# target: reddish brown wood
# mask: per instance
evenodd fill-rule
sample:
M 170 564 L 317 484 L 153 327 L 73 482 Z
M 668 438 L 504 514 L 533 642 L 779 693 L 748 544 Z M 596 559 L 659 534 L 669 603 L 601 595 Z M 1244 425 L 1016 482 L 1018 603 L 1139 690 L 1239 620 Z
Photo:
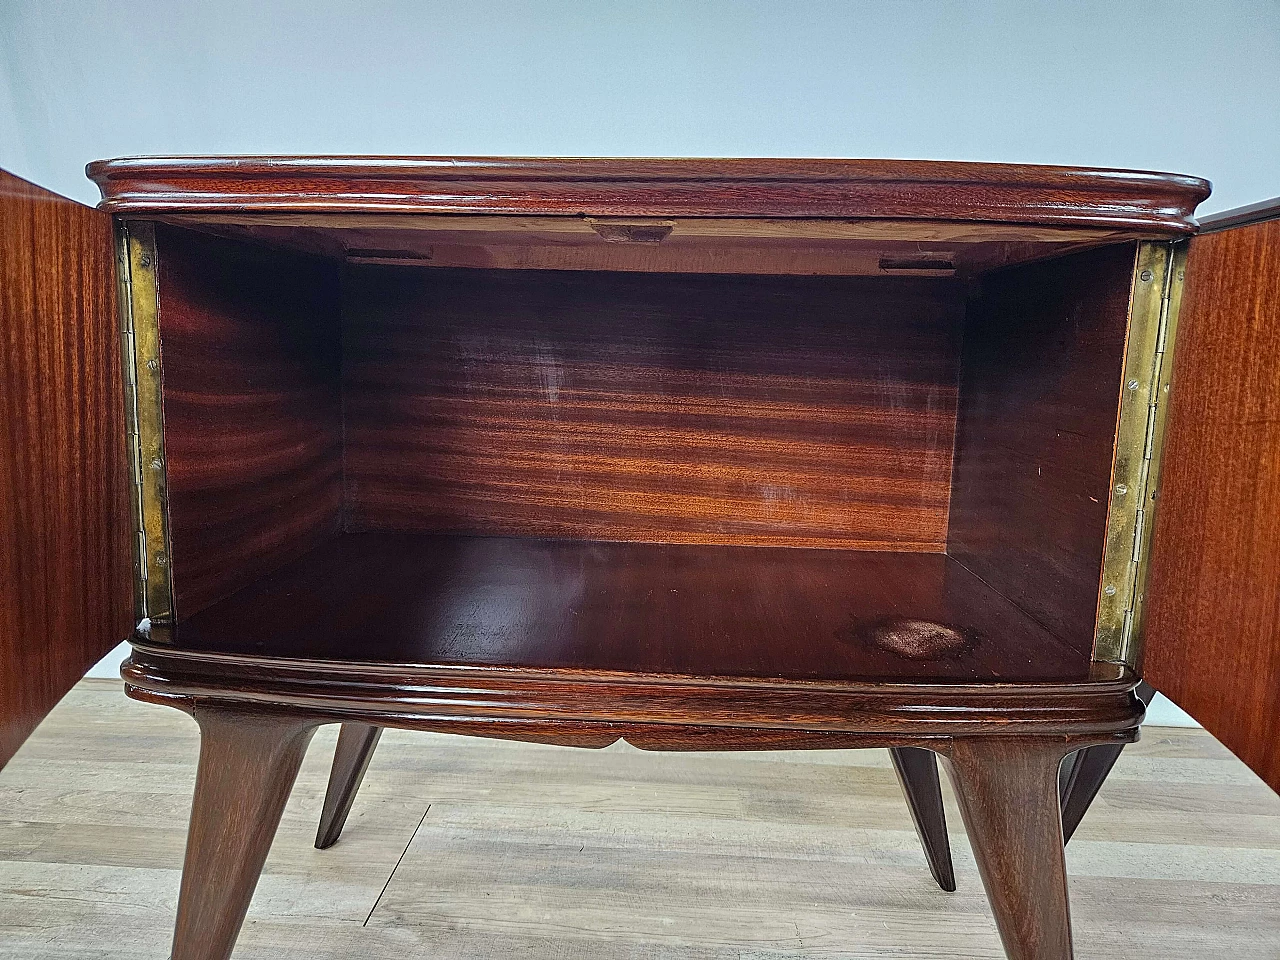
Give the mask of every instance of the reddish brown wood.
M 965 330 L 948 553 L 1083 655 L 1091 653 L 1103 550 L 1134 249 L 1126 244 L 1005 271 L 985 280 L 980 298 L 971 304 Z
M 1192 242 L 1181 311 L 1149 592 L 1144 673 L 1149 682 L 1193 715 L 1275 789 L 1280 790 L 1280 536 L 1280 218 L 1207 235 Z
M 240 712 L 210 703 L 197 703 L 193 711 L 201 730 L 201 746 L 171 960 L 227 960 L 230 956 L 315 725 L 297 717 L 258 712 Z
M 325 849 L 336 843 L 340 836 L 360 785 L 382 733 L 382 727 L 357 723 L 343 723 L 340 732 L 315 843 L 316 849 Z
M 618 671 L 639 674 L 827 681 L 860 679 L 1019 680 L 1083 680 L 1089 675 L 1089 658 L 1063 645 L 950 558 L 941 555 L 387 534 L 348 534 L 329 541 L 306 556 L 177 624 L 178 649 L 252 655 L 261 652 L 295 659 L 462 666 L 508 666 L 524 671 L 551 669 Z
M 944 763 L 951 778 L 984 886 L 1009 960 L 1070 960 L 1073 955 L 1058 787 L 1058 768 L 1068 747 L 1061 738 L 974 737 L 951 742 L 943 750 Z
M 166 449 L 173 578 L 178 615 L 193 612 L 306 551 L 338 528 L 342 491 L 339 295 L 337 268 L 313 258 L 262 250 L 181 230 L 157 230 Z
M 946 825 L 945 814 L 937 765 L 934 755 L 930 750 L 913 747 L 896 747 L 890 749 L 891 758 L 933 877 L 944 891 L 955 892 L 956 884 Z
M 924 161 L 752 159 L 579 159 L 312 157 L 124 158 L 90 164 L 88 174 L 100 187 L 108 210 L 132 215 L 183 210 L 415 211 L 449 213 L 503 213 L 611 216 L 714 216 L 899 218 L 1056 224 L 1123 225 L 1142 235 L 1178 235 L 1194 230 L 1193 208 L 1208 195 L 1209 185 L 1198 178 L 1135 171 Z
M 911 737 L 956 736 L 998 730 L 1013 735 L 1051 730 L 1087 735 L 1134 727 L 1141 710 L 1131 691 L 1136 680 L 1121 665 L 1097 664 L 1089 677 L 1073 682 L 1009 683 L 826 681 L 669 676 L 631 672 L 576 669 L 390 664 L 286 660 L 279 657 L 184 651 L 137 644 L 124 672 L 131 695 L 163 702 L 210 696 L 252 704 L 270 702 L 334 722 L 356 722 L 438 730 L 462 723 L 468 732 L 524 739 L 539 730 L 617 731 L 599 746 L 623 736 L 621 724 L 641 730 L 659 724 L 676 734 L 678 727 L 712 727 L 781 734 L 898 732 L 904 739 L 865 745 L 913 745 Z
M 942 552 L 945 538 L 962 303 L 960 287 L 945 280 L 786 278 L 465 271 L 363 267 L 349 270 L 345 283 L 344 400 L 349 529 L 451 531 L 619 540 L 871 548 Z
M 132 531 L 127 494 L 118 314 L 110 218 L 0 171 L 0 543 L 0 766 L 4 765 L 45 715 L 95 661 L 128 636 L 133 626 Z

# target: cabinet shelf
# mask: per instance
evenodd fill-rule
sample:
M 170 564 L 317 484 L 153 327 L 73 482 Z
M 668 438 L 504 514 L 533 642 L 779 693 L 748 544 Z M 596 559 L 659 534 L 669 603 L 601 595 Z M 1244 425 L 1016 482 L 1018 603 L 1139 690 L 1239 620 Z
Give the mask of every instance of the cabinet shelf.
M 656 676 L 803 681 L 910 680 L 953 681 L 1068 681 L 1088 678 L 1089 657 L 1059 640 L 951 557 L 935 554 L 386 533 L 340 534 L 275 572 L 179 622 L 175 640 L 181 649 L 296 659 L 451 667 L 478 666 L 534 671 L 582 670 Z

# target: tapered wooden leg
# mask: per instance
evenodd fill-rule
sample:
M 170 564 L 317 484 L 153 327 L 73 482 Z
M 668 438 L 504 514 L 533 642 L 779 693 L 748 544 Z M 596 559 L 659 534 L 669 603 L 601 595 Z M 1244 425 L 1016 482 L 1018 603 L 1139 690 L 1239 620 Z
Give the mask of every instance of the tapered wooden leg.
M 1107 744 L 1083 749 L 1070 757 L 1064 763 L 1060 781 L 1064 840 L 1069 841 L 1096 797 L 1123 749 L 1122 745 Z M 1149 684 L 1141 682 L 1134 694 L 1148 707 L 1156 692 Z
M 930 750 L 908 747 L 890 748 L 891 757 L 933 876 L 942 889 L 949 892 L 955 891 L 956 885 L 947 831 L 940 783 L 935 755 Z
M 250 713 L 200 705 L 194 711 L 201 730 L 201 747 L 171 959 L 176 960 L 227 960 L 233 948 L 307 746 L 315 729 L 310 722 L 278 715 Z
M 315 843 L 316 849 L 324 849 L 333 845 L 339 838 L 361 782 L 382 733 L 382 727 L 357 723 L 344 723 L 341 728 Z
M 944 760 L 954 786 L 976 860 L 1006 952 L 1010 960 L 1071 960 L 1072 950 L 1064 851 L 1059 802 L 1058 769 L 1067 750 L 1062 740 L 1006 737 L 956 739 L 945 749 Z

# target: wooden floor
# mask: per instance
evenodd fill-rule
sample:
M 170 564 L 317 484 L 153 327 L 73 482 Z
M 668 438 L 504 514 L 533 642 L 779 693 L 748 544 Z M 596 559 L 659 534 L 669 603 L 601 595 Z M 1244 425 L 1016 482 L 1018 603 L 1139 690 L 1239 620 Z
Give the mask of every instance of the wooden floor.
M 555 960 L 780 960 L 787 958 L 1001 958 L 1000 947 L 955 808 L 949 804 L 960 891 L 945 895 L 931 881 L 885 751 L 769 754 L 645 754 L 621 743 L 600 752 L 388 731 L 338 846 L 322 853 L 311 847 L 336 733 L 329 727 L 317 736 L 287 810 L 236 954 L 237 960 L 448 958 Z M 182 713 L 126 701 L 116 681 L 81 682 L 0 775 L 0 958 L 166 958 L 197 753 L 196 725 Z M 1280 959 L 1280 799 L 1204 732 L 1149 727 L 1141 744 L 1128 750 L 1068 849 L 1078 958 Z

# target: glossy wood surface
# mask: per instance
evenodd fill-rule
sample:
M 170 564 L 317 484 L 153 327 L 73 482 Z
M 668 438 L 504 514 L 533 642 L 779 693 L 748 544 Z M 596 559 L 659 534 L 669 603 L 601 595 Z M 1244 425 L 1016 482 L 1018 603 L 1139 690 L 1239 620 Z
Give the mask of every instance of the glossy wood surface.
M 875 220 L 796 219 L 723 217 L 615 218 L 515 215 L 206 212 L 161 214 L 161 220 L 228 237 L 358 263 L 494 269 L 600 270 L 628 272 L 862 276 L 972 276 L 1015 263 L 1063 255 L 1077 249 L 1124 241 L 1132 233 L 1122 228 L 879 219 Z
M 342 724 L 314 844 L 317 849 L 326 849 L 336 843 L 340 836 L 364 776 L 383 731 L 383 727 L 357 723 Z
M 342 494 L 342 458 L 338 274 L 333 266 L 315 259 L 254 248 L 177 229 L 157 230 L 166 450 L 173 579 L 178 616 L 201 608 L 300 555 L 338 528 Z
M 236 711 L 202 704 L 193 711 L 201 731 L 201 747 L 170 960 L 229 960 L 283 811 L 315 727 L 306 721 L 278 714 Z
M 1280 218 L 1211 234 L 1192 241 L 1183 296 L 1149 591 L 1144 677 L 1216 735 L 1275 789 L 1280 790 Z
M 896 218 L 1129 227 L 1136 236 L 1181 235 L 1194 230 L 1193 208 L 1208 195 L 1208 184 L 1198 178 L 1136 171 L 924 161 L 755 159 L 567 159 L 447 157 L 181 157 L 120 159 L 89 164 L 88 174 L 101 188 L 106 209 L 132 215 L 170 211 L 265 210 L 552 214 L 578 216 L 712 216 Z
M 365 266 L 348 270 L 344 284 L 343 374 L 348 528 L 486 533 L 624 540 L 868 548 L 940 552 L 945 544 L 962 301 L 960 288 L 947 280 L 778 278 L 431 270 Z
M 1065 753 L 1072 749 L 1061 741 L 1008 737 L 956 740 L 943 754 L 943 760 L 954 787 L 967 832 L 1008 960 L 1071 960 L 1073 953 L 1065 858 L 1059 808 L 1058 769 Z
M 1088 657 L 1093 641 L 1135 248 L 1124 244 L 1049 262 L 1013 268 L 985 279 L 980 298 L 970 303 L 965 331 L 948 544 L 948 553 L 1064 641 Z
M 890 749 L 891 759 L 933 878 L 944 891 L 953 892 L 957 889 L 948 836 L 937 761 L 932 751 L 915 747 L 896 747 Z
M 629 674 L 800 680 L 906 679 L 977 680 L 1085 680 L 1089 657 L 1066 647 L 954 561 L 942 555 L 388 534 L 349 534 L 327 542 L 304 557 L 177 624 L 178 649 L 332 661 L 613 671 Z
M 130 634 L 133 626 L 132 529 L 127 494 L 119 320 L 110 218 L 0 171 L 0 544 L 0 766 L 7 762 L 37 724 L 94 662 Z

